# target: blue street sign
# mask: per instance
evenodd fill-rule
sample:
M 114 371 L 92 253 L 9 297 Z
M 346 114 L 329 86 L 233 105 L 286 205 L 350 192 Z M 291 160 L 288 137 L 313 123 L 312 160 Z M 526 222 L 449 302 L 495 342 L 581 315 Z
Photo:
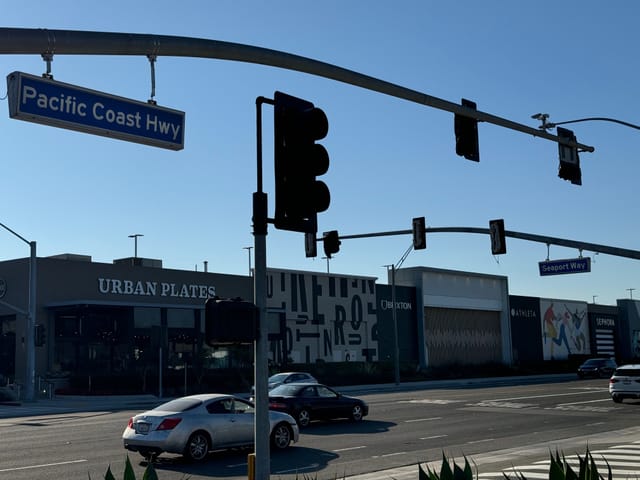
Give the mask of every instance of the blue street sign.
M 581 258 L 545 261 L 539 262 L 539 268 L 540 276 L 591 272 L 591 263 L 589 257 L 582 257 Z
M 184 135 L 185 113 L 149 103 L 124 98 L 20 72 L 13 72 L 7 76 L 9 107 L 9 113 L 11 118 L 139 143 L 175 150 L 184 149 Z

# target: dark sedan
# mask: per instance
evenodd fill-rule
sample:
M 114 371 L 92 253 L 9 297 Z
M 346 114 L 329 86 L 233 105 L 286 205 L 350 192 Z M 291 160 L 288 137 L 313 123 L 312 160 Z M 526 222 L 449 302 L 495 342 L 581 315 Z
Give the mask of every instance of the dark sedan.
M 616 361 L 611 358 L 593 358 L 587 360 L 579 367 L 577 372 L 579 378 L 585 378 L 589 377 L 600 378 L 610 378 L 617 367 Z
M 312 420 L 327 420 L 345 418 L 358 422 L 362 420 L 368 413 L 368 405 L 360 399 L 344 395 L 325 385 L 312 383 L 282 384 L 269 392 L 269 409 L 289 413 L 296 421 L 300 427 L 307 427 Z

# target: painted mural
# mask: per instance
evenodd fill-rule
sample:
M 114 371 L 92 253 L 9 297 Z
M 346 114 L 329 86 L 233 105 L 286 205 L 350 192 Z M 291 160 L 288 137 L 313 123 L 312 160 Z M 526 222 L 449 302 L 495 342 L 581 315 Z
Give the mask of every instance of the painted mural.
M 559 300 L 541 299 L 540 304 L 542 331 L 542 340 L 544 360 L 558 360 L 567 359 L 570 354 L 579 354 L 583 355 L 591 353 L 589 337 L 589 324 L 587 316 L 587 304 L 583 302 L 575 302 Z
M 378 361 L 378 350 L 375 278 L 369 277 L 339 276 L 305 272 L 274 270 L 268 270 L 268 308 L 283 311 L 285 317 L 284 326 L 284 348 L 288 361 L 296 363 L 312 363 L 319 360 L 328 362 L 345 361 Z

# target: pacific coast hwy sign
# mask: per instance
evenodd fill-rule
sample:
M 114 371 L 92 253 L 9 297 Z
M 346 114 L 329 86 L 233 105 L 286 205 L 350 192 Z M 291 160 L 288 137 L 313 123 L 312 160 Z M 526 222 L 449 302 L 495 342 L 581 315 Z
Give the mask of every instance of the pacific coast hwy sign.
M 9 113 L 11 118 L 144 144 L 174 150 L 184 149 L 184 135 L 185 113 L 180 111 L 158 106 L 152 103 L 136 101 L 64 83 L 48 78 L 35 76 L 20 72 L 13 72 L 7 76 L 9 107 Z

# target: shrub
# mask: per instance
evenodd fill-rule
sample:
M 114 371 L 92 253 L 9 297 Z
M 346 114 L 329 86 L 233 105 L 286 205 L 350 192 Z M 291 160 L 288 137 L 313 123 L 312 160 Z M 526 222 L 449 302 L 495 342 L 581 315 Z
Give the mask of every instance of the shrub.
M 612 472 L 610 467 L 607 462 L 607 467 L 608 473 L 606 478 L 598 472 L 597 467 L 589 450 L 588 446 L 584 458 L 578 455 L 579 465 L 579 469 L 577 473 L 566 460 L 565 455 L 556 451 L 555 455 L 550 453 L 551 460 L 549 474 L 549 480 L 612 480 Z M 442 462 L 439 473 L 427 466 L 426 472 L 420 464 L 419 467 L 419 480 L 474 480 L 474 475 L 472 470 L 466 457 L 464 459 L 464 468 L 453 462 L 453 468 L 450 466 L 449 461 L 443 452 Z M 519 480 L 527 480 L 523 473 L 517 472 L 513 475 Z M 504 474 L 505 479 L 511 478 L 506 474 Z M 479 478 L 476 472 L 475 478 Z

